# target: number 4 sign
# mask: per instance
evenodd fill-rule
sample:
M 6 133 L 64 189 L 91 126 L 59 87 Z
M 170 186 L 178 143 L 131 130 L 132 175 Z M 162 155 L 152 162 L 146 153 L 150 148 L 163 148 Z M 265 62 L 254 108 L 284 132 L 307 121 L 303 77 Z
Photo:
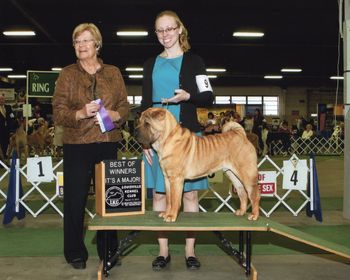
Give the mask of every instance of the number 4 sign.
M 305 160 L 289 160 L 287 161 L 283 161 L 283 167 L 284 171 L 283 180 L 283 189 L 302 190 L 306 190 L 307 188 L 307 182 L 308 170 L 307 161 Z
M 27 180 L 30 182 L 49 182 L 53 181 L 54 177 L 52 163 L 52 158 L 50 157 L 34 157 L 30 158 L 27 158 Z

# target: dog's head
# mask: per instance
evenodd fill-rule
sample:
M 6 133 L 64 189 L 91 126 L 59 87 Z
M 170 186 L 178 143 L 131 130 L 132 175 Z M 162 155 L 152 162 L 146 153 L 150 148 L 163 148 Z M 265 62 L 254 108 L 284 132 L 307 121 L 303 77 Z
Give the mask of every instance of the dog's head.
M 161 108 L 150 108 L 142 112 L 139 120 L 139 124 L 135 130 L 135 136 L 138 142 L 148 148 L 153 144 L 157 142 L 161 143 L 162 140 L 166 138 L 173 129 L 177 126 L 177 122 L 174 116 L 170 112 L 165 109 Z

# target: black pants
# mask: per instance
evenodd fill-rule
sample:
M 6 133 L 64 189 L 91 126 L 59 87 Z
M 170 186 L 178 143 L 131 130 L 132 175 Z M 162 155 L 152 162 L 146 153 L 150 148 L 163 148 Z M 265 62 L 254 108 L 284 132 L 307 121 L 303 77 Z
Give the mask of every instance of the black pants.
M 66 144 L 63 146 L 64 154 L 64 238 L 64 253 L 67 263 L 75 259 L 80 258 L 86 261 L 88 258 L 88 252 L 84 243 L 84 224 L 85 208 L 91 181 L 94 175 L 95 164 L 106 159 L 117 159 L 117 143 L 94 143 L 92 144 Z M 117 250 L 118 242 L 116 231 L 108 231 L 109 242 L 110 246 L 109 250 L 113 251 Z M 97 246 L 101 246 L 101 242 L 102 234 L 97 234 Z M 98 248 L 98 253 L 102 252 L 102 248 Z
M 8 129 L 1 129 L 0 127 L 0 147 L 2 150 L 5 159 L 6 157 L 7 159 L 7 155 L 6 155 L 9 142 L 9 134 L 7 130 Z M 12 156 L 11 154 L 10 157 Z

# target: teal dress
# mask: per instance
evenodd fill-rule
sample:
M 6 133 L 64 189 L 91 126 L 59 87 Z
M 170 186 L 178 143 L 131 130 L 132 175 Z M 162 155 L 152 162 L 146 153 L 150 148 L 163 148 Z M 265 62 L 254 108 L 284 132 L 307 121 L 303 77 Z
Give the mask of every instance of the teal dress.
M 177 104 L 173 105 L 173 104 L 166 107 L 160 104 L 162 98 L 169 98 L 173 96 L 175 89 L 179 89 L 179 77 L 183 56 L 169 59 L 158 56 L 156 59 L 152 74 L 153 86 L 153 91 L 152 95 L 154 107 L 161 107 L 165 108 L 173 114 L 179 122 L 180 110 L 180 105 Z M 150 166 L 144 156 L 143 157 L 145 164 L 145 184 L 147 188 L 156 190 L 156 192 L 165 193 L 165 186 L 164 177 L 160 166 L 158 157 L 156 152 L 153 149 L 153 164 Z M 208 181 L 206 176 L 195 180 L 186 180 L 184 186 L 184 192 L 195 190 L 199 190 L 208 189 Z

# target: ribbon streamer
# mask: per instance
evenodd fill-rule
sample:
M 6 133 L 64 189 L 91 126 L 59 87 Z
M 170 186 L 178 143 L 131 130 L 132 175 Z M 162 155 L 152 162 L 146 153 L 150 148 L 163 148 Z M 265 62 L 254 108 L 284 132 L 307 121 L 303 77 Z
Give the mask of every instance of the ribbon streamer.
M 94 100 L 93 102 L 100 105 L 100 108 L 96 115 L 98 121 L 100 126 L 101 132 L 104 133 L 112 130 L 116 127 L 115 126 L 108 114 L 106 109 L 105 108 L 101 99 L 96 99 L 98 100 Z

